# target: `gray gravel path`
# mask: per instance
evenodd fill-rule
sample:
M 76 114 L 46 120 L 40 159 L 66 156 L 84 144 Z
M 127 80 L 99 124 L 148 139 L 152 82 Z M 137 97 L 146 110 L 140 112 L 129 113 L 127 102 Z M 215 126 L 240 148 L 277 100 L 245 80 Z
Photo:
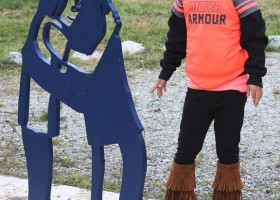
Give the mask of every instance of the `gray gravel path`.
M 241 167 L 245 188 L 243 194 L 243 199 L 254 200 L 280 200 L 280 97 L 280 53 L 269 53 L 267 60 L 268 73 L 264 80 L 264 95 L 259 107 L 255 108 L 249 98 L 246 107 L 246 111 L 240 147 L 241 151 Z M 187 84 L 183 67 L 178 69 L 168 84 L 167 91 L 161 99 L 157 99 L 155 95 L 151 95 L 149 91 L 157 78 L 159 69 L 150 70 L 146 69 L 127 70 L 128 78 L 137 111 L 145 130 L 143 132 L 146 144 L 148 157 L 148 168 L 145 186 L 145 198 L 163 199 L 164 186 L 176 147 L 180 120 Z M 89 177 L 91 170 L 91 153 L 86 138 L 83 116 L 63 105 L 62 110 L 61 135 L 55 139 L 54 151 L 56 160 L 54 177 L 63 174 L 68 175 L 74 172 Z M 11 174 L 17 176 L 26 176 L 25 161 L 22 149 L 20 129 L 16 121 L 18 77 L 13 79 L 1 79 L 0 86 L 0 169 L 0 173 Z M 211 185 L 215 174 L 216 160 L 213 126 L 211 126 L 206 138 L 203 149 L 197 159 L 197 189 L 198 199 L 210 199 L 212 191 Z M 112 188 L 120 183 L 122 159 L 117 145 L 105 146 L 106 162 L 106 168 L 105 181 L 112 183 Z M 44 92 L 34 84 L 32 91 L 30 122 L 41 129 L 46 129 L 46 122 L 37 123 L 42 117 L 48 101 L 48 94 Z M 63 167 L 63 162 L 66 163 L 67 167 Z

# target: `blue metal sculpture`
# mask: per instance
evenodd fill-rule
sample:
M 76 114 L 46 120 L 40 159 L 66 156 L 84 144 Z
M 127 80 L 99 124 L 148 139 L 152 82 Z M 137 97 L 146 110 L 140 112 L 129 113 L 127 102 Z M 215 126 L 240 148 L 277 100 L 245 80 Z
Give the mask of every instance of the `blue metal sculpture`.
M 123 173 L 120 196 L 120 200 L 140 200 L 143 196 L 143 189 L 146 172 L 146 153 L 145 144 L 141 133 L 143 129 L 134 107 L 125 71 L 119 33 L 121 26 L 121 20 L 111 0 L 75 0 L 75 5 L 70 9 L 78 13 L 71 24 L 61 16 L 69 0 L 40 0 L 38 9 L 32 21 L 26 42 L 22 50 L 23 60 L 19 99 L 19 114 L 18 121 L 22 128 L 22 133 L 27 162 L 29 181 L 29 200 L 49 200 L 51 191 L 52 175 L 53 153 L 52 138 L 59 135 L 60 111 L 60 101 L 76 111 L 84 114 L 88 142 L 92 149 L 93 160 L 92 173 L 92 200 L 102 200 L 104 170 L 104 145 L 119 144 L 123 159 Z M 31 78 L 39 85 L 50 94 L 48 113 L 48 127 L 47 134 L 28 125 L 30 89 L 30 82 Z M 90 73 L 84 72 L 78 67 L 68 61 L 69 54 L 71 49 L 85 54 L 92 54 L 106 33 L 106 15 L 111 12 L 115 23 L 115 27 L 104 52 L 94 72 Z M 67 43 L 62 56 L 54 49 L 50 40 L 50 28 L 56 28 L 66 37 Z M 43 27 L 43 41 L 51 56 L 50 60 L 44 57 L 38 46 L 38 36 L 40 27 Z M 46 16 L 55 20 L 42 23 Z

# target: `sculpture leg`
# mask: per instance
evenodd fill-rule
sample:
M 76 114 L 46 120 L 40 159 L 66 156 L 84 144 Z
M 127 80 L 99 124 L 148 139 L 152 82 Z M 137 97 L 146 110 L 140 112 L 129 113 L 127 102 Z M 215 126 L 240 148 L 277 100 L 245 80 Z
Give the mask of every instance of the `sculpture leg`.
M 123 159 L 123 171 L 121 191 L 120 196 L 120 200 L 143 200 L 143 194 L 144 184 L 146 173 L 147 168 L 146 157 L 146 150 L 142 134 L 138 134 L 137 136 L 133 135 L 128 139 L 124 141 L 119 144 L 121 152 Z
M 50 200 L 51 187 L 52 181 L 52 174 L 53 156 L 52 139 L 48 137 L 45 133 L 38 132 L 26 126 L 22 126 L 22 133 L 24 148 L 26 156 L 28 175 L 28 184 L 29 189 L 28 200 Z
M 92 165 L 92 189 L 91 200 L 102 200 L 103 185 L 104 173 L 105 162 L 104 155 L 104 147 L 102 146 L 96 146 L 92 147 L 92 154 L 93 158 Z

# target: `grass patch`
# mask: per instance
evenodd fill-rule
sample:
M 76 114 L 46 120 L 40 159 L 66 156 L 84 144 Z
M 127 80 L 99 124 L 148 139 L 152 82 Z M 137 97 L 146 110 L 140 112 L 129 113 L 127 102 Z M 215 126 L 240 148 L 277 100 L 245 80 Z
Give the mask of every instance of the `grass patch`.
M 125 56 L 125 63 L 126 67 L 155 67 L 162 55 L 162 50 L 166 37 L 168 16 L 170 15 L 170 9 L 172 4 L 172 0 L 163 2 L 159 0 L 152 1 L 148 0 L 143 0 L 139 1 L 131 0 L 124 1 L 120 0 L 115 0 L 114 3 L 117 8 L 122 20 L 123 24 L 120 34 L 123 41 L 128 40 L 132 40 L 136 42 L 142 43 L 146 51 L 138 55 L 133 55 Z M 0 14 L 0 24 L 1 28 L 0 37 L 0 60 L 11 51 L 15 51 L 20 52 L 23 46 L 28 33 L 29 26 L 37 7 L 37 1 L 33 0 L 32 1 L 12 0 L 14 1 L 4 0 L 1 7 L 2 11 Z M 110 37 L 110 31 L 114 25 L 111 15 L 110 13 L 108 16 L 108 30 L 109 34 L 105 38 L 101 47 L 105 48 L 109 35 Z M 56 38 L 57 42 L 57 46 L 64 46 L 62 38 L 60 36 Z M 88 65 L 88 63 L 81 62 L 80 65 Z M 20 1 L 21 3 L 12 3 Z M 12 6 L 14 4 L 17 6 Z
M 7 10 L 13 10 L 20 9 L 24 4 L 25 3 L 21 0 L 1 0 L 0 3 L 0 11 Z
M 120 185 L 114 182 L 108 181 L 104 181 L 104 189 L 107 191 L 115 192 L 119 193 L 120 191 Z
M 91 189 L 91 177 L 88 175 L 78 171 L 79 172 L 73 172 L 63 173 L 56 174 L 53 178 L 53 183 L 59 185 L 64 185 L 77 186 L 82 188 Z M 104 183 L 104 190 L 114 192 L 120 193 L 120 185 L 114 182 L 105 180 Z
M 27 177 L 26 165 L 24 155 L 22 155 L 23 151 L 22 147 L 18 145 L 17 144 L 11 137 L 7 140 L 6 138 L 5 143 L 1 143 L 0 148 L 0 174 L 10 176 L 15 176 L 25 178 Z
M 240 173 L 242 174 L 246 174 L 247 172 L 245 168 L 244 167 L 240 167 Z
M 120 34 L 123 41 L 130 40 L 143 44 L 145 51 L 136 55 L 125 55 L 125 64 L 127 68 L 141 67 L 150 68 L 156 67 L 162 56 L 164 43 L 166 39 L 166 33 L 168 29 L 167 21 L 171 12 L 171 7 L 173 0 L 164 1 L 160 0 L 156 0 L 152 1 L 148 0 L 125 0 L 114 0 L 114 3 L 121 17 L 123 24 Z M 0 0 L 0 24 L 1 28 L 0 37 L 0 61 L 1 65 L 3 62 L 2 58 L 10 51 L 15 51 L 20 52 L 26 38 L 31 20 L 36 11 L 38 2 L 37 0 Z M 262 10 L 267 27 L 267 35 L 280 35 L 280 0 L 257 0 Z M 108 20 L 108 32 L 113 29 L 114 23 L 110 13 L 107 18 Z M 57 46 L 64 46 L 65 41 L 60 36 L 56 38 Z M 101 49 L 105 47 L 110 34 L 108 34 L 101 45 Z M 87 61 L 86 63 L 82 62 L 78 62 L 79 65 L 92 66 L 93 64 Z M 279 50 L 272 47 L 268 47 L 267 51 L 277 51 Z M 67 9 L 67 13 L 70 13 L 70 7 L 73 2 L 69 2 Z M 7 64 L 7 67 L 14 67 Z
M 280 89 L 273 89 L 272 93 L 274 94 L 272 95 L 280 95 Z
M 259 4 L 262 11 L 262 13 L 266 23 L 267 33 L 267 35 L 280 35 L 280 1 L 278 0 L 257 0 L 257 1 Z
M 47 111 L 43 111 L 39 117 L 39 120 L 42 122 L 44 122 L 48 120 L 48 112 Z
M 201 199 L 206 200 L 211 200 L 212 198 L 212 193 L 205 193 L 207 194 L 202 194 L 201 197 Z
M 64 174 L 66 173 L 61 174 L 57 174 L 54 178 L 53 182 L 54 184 L 63 185 L 77 186 L 80 187 L 90 189 L 91 185 L 91 182 L 88 175 L 85 175 L 78 172 L 70 172 L 72 173 Z
M 57 138 L 53 138 L 52 141 L 54 146 L 62 145 L 61 144 L 61 139 Z
M 75 166 L 76 165 L 75 162 L 70 160 L 67 156 L 61 157 L 55 155 L 54 158 L 54 162 L 55 162 L 60 166 L 64 167 L 65 168 L 70 168 Z
M 205 154 L 201 152 L 200 152 L 196 158 L 195 161 L 197 165 L 201 165 L 203 160 L 205 156 Z
M 4 58 L 2 59 L 0 59 L 0 77 L 5 77 L 11 75 L 19 74 L 21 67 L 20 65 L 16 63 L 11 61 L 11 60 Z
M 280 52 L 280 47 L 279 47 L 272 45 L 269 43 L 266 48 L 266 51 L 269 52 Z

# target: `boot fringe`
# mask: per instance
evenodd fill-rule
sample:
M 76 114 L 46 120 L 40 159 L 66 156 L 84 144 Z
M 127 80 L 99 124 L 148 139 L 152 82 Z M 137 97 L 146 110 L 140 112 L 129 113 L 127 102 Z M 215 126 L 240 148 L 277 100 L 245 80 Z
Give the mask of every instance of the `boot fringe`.
M 188 192 L 182 191 L 174 191 L 169 189 L 168 188 L 166 192 L 165 199 L 163 200 L 197 200 L 196 196 L 194 192 L 195 191 L 186 191 Z
M 172 166 L 171 172 L 168 180 L 166 184 L 167 189 L 169 190 L 176 191 L 180 191 L 189 192 L 193 191 L 196 186 L 195 181 L 195 164 L 191 165 L 181 165 L 177 164 L 174 162 Z
M 219 191 L 215 189 L 214 188 L 213 197 L 212 199 L 215 200 L 239 200 L 243 197 L 242 196 L 241 190 L 230 192 Z
M 218 162 L 217 163 L 217 171 L 215 179 L 213 183 L 213 188 L 218 191 L 226 192 L 227 193 L 232 193 L 237 192 L 243 189 L 243 185 L 240 174 L 240 164 L 239 162 L 235 164 L 231 165 L 224 165 Z

